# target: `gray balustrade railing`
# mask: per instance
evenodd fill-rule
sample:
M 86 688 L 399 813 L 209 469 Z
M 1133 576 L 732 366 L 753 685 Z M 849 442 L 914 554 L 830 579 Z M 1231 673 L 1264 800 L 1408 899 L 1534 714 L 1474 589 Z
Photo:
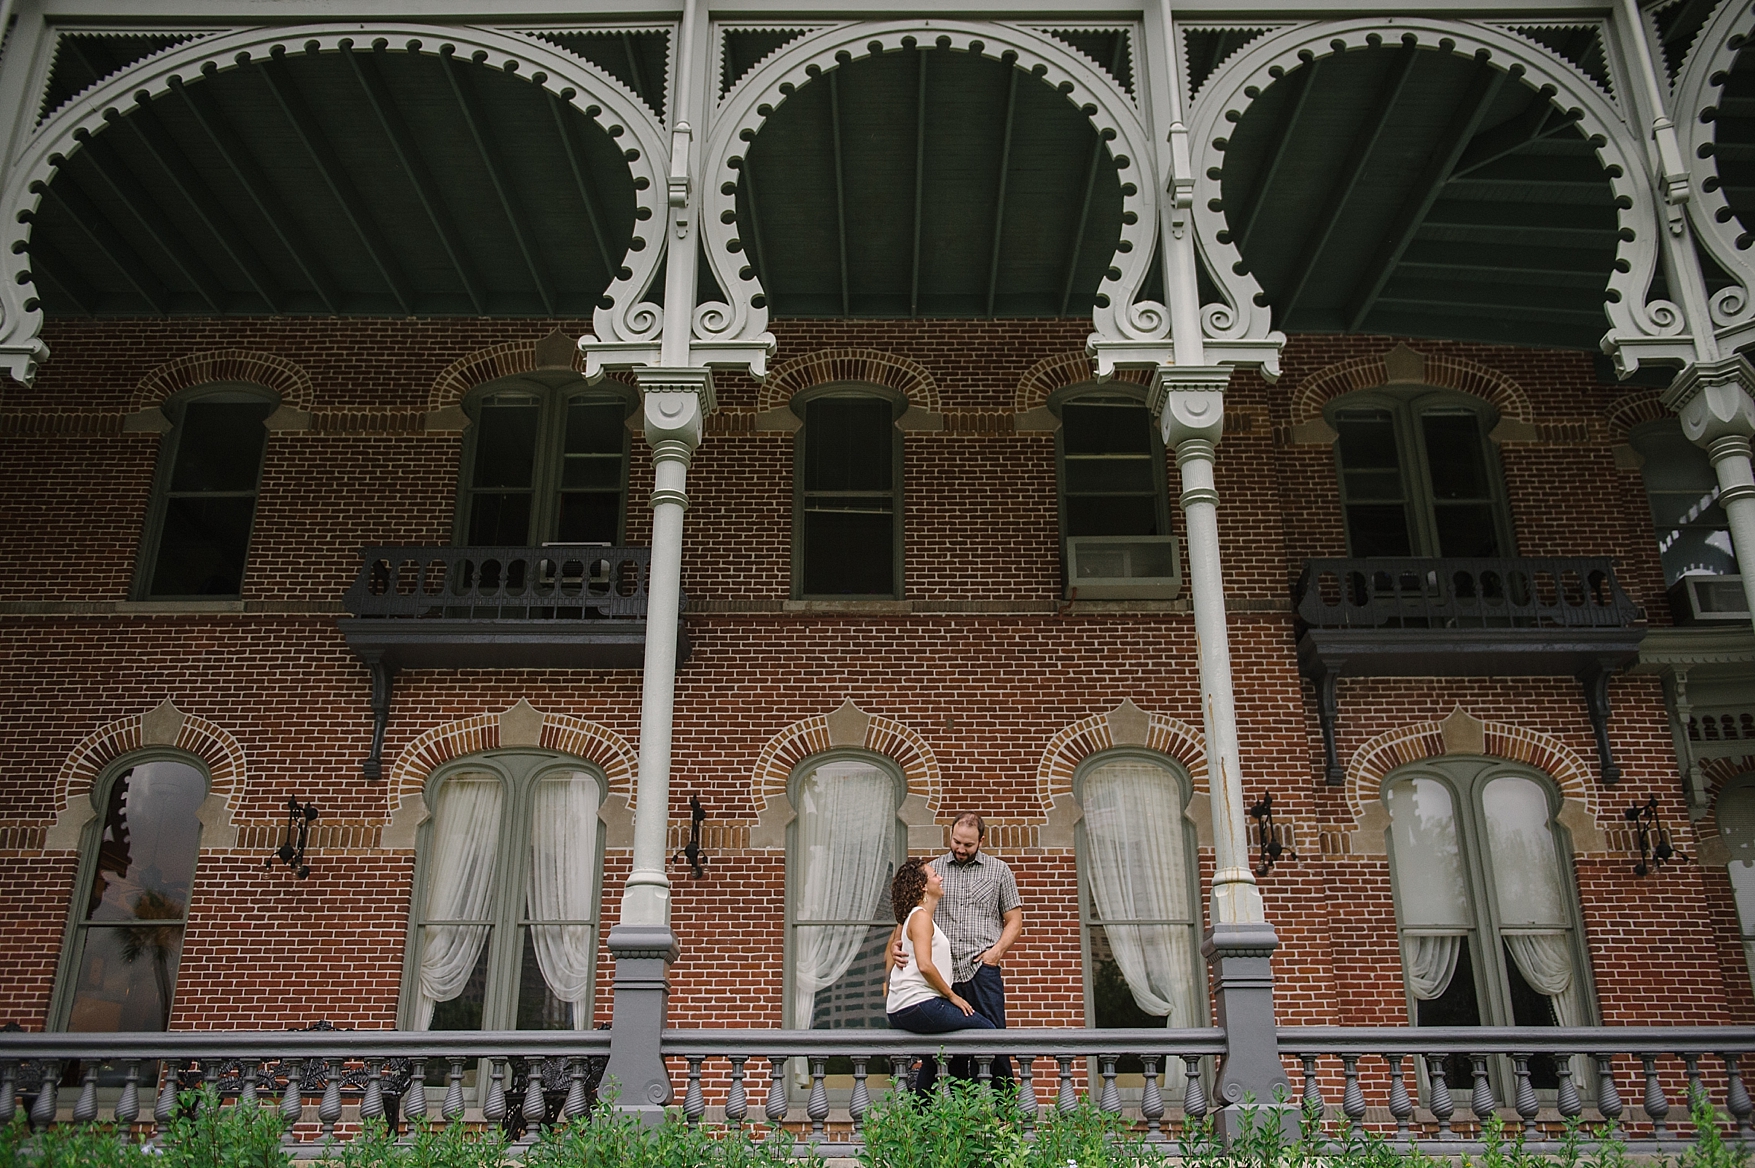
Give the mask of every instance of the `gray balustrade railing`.
M 1644 615 L 1617 581 L 1611 558 L 1358 558 L 1306 560 L 1293 600 L 1300 619 L 1311 628 L 1621 628 L 1637 623 Z
M 558 546 L 542 547 L 454 547 L 397 545 L 362 548 L 363 567 L 342 601 L 348 612 L 357 617 L 429 617 L 573 620 L 606 617 L 638 618 L 645 617 L 651 549 L 644 547 Z

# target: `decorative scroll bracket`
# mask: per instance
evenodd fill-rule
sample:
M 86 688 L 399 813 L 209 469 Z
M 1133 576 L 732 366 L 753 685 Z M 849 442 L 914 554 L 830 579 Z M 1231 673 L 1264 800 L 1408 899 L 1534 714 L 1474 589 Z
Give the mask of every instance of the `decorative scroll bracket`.
M 371 706 L 373 713 L 373 732 L 369 757 L 362 763 L 362 775 L 373 782 L 382 778 L 382 755 L 396 671 L 395 667 L 384 660 L 381 653 L 374 653 L 367 660 L 372 685 Z
M 1601 770 L 1602 781 L 1609 786 L 1617 785 L 1621 777 L 1621 770 L 1614 760 L 1608 729 L 1610 710 L 1608 691 L 1609 669 L 1599 668 L 1583 672 L 1578 676 L 1584 691 L 1585 702 L 1594 733 Z

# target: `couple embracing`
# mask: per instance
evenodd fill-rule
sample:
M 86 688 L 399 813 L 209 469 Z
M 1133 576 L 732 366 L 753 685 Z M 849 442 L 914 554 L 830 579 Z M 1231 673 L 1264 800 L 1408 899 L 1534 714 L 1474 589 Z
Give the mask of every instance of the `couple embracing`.
M 1015 879 L 1007 863 L 980 853 L 986 827 L 980 815 L 965 813 L 952 824 L 950 852 L 933 860 L 908 859 L 897 872 L 892 883 L 892 906 L 898 922 L 887 957 L 887 1017 L 891 1028 L 929 1035 L 964 1029 L 1004 1029 L 1005 994 L 1000 962 L 1022 932 L 1023 916 Z M 924 1058 L 915 1088 L 930 1092 L 938 1076 L 936 1059 Z M 1002 1056 L 994 1061 L 992 1076 L 995 1083 L 1010 1083 L 1010 1060 Z M 968 1058 L 952 1059 L 950 1073 L 960 1078 L 973 1078 Z

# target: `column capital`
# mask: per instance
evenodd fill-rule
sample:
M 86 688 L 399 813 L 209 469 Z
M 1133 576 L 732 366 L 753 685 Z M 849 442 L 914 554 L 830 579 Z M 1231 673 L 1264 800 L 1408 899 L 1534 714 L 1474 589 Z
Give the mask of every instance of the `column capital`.
M 1216 446 L 1223 431 L 1224 395 L 1232 373 L 1230 366 L 1159 366 L 1154 371 L 1148 392 L 1148 407 L 1160 426 L 1163 440 L 1168 447 L 1175 449 L 1190 440 L 1201 440 Z
M 640 366 L 632 370 L 643 400 L 645 437 L 654 448 L 666 443 L 681 443 L 691 452 L 698 446 L 704 434 L 704 420 L 716 407 L 712 370 L 702 367 L 676 367 Z
M 1685 435 L 1694 443 L 1707 449 L 1723 438 L 1747 439 L 1755 434 L 1755 399 L 1751 399 L 1751 390 L 1755 390 L 1755 368 L 1740 354 L 1714 361 L 1696 362 L 1686 367 L 1663 393 L 1662 402 L 1680 418 Z

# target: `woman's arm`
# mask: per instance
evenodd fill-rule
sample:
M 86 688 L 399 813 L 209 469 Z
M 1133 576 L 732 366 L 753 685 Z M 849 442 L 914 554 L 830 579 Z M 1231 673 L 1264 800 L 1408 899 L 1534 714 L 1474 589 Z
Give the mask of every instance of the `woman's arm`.
M 973 1007 L 954 992 L 937 969 L 932 959 L 933 923 L 930 913 L 918 912 L 909 920 L 907 927 L 908 936 L 913 941 L 916 967 L 932 988 L 947 999 L 967 1016 L 974 1014 Z

